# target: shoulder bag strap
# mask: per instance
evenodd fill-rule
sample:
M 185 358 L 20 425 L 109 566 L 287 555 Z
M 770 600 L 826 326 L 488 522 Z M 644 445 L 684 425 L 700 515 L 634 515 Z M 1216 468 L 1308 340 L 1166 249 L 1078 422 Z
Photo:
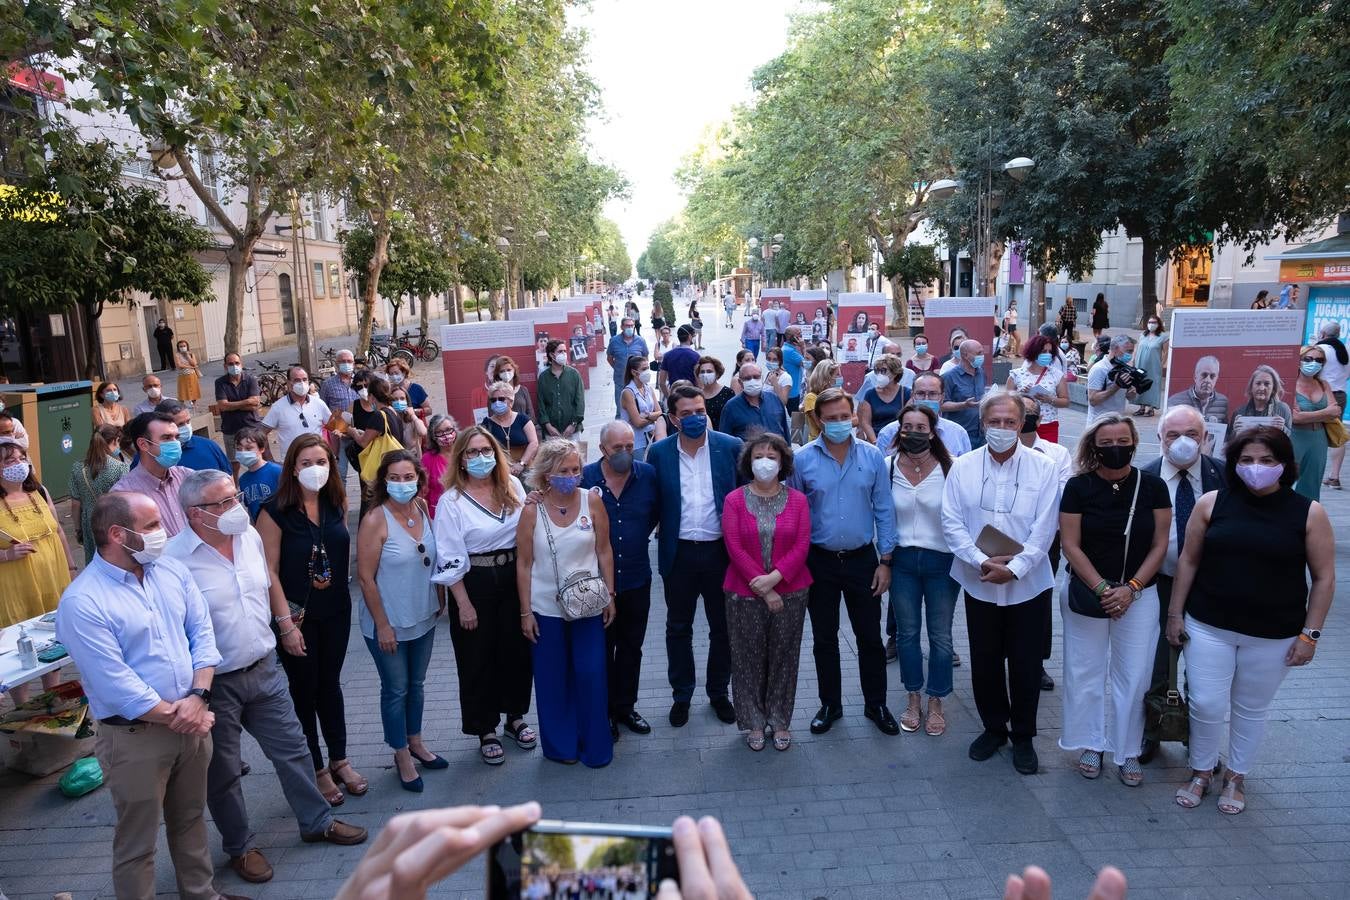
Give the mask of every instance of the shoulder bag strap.
M 552 533 L 547 510 L 541 502 L 539 511 L 542 515 L 545 533 L 549 546 L 550 554 L 555 574 L 556 590 L 560 592 L 562 588 L 563 584 L 559 570 L 556 547 Z
M 1169 662 L 1168 689 L 1169 693 L 1176 693 L 1178 690 L 1178 662 L 1180 654 L 1180 649 L 1173 647 L 1169 647 Z
M 1128 565 L 1128 557 L 1132 528 L 1132 523 L 1135 516 L 1138 498 L 1143 476 L 1142 471 L 1136 468 L 1136 483 L 1124 532 L 1125 542 L 1121 577 L 1120 581 L 1123 585 L 1126 581 L 1125 575 Z

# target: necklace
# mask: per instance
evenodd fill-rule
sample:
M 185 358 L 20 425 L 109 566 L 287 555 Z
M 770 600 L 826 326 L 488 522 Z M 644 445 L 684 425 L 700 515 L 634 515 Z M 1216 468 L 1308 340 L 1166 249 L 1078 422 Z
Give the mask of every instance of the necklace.
M 1113 480 L 1104 478 L 1111 486 L 1114 493 L 1119 493 L 1124 483 L 1129 480 L 1132 471 L 1127 471 L 1126 475 L 1121 478 Z
M 913 465 L 915 472 L 921 472 L 923 464 L 926 460 L 926 454 L 922 455 L 916 459 L 913 455 L 906 452 L 906 456 Z
M 406 513 L 395 510 L 396 514 L 404 516 L 407 528 L 412 528 L 416 526 L 416 521 L 413 515 L 413 510 L 415 507 L 410 505 Z M 393 508 L 397 505 L 391 502 L 389 505 Z
M 0 490 L 0 500 L 9 516 L 16 523 L 20 521 L 12 506 L 10 505 L 8 497 L 8 492 Z M 36 500 L 32 494 L 25 494 L 28 498 L 30 504 L 33 508 L 38 509 Z

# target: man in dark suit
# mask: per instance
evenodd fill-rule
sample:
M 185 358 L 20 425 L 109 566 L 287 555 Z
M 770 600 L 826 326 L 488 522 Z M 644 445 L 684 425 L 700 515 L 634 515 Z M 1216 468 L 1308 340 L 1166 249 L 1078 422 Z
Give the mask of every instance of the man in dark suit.
M 678 433 L 651 446 L 646 461 L 656 469 L 660 511 L 658 567 L 663 579 L 668 610 L 666 628 L 669 679 L 674 700 L 669 717 L 673 727 L 686 725 L 696 680 L 693 646 L 693 626 L 699 595 L 703 598 L 710 640 L 705 688 L 718 718 L 728 725 L 736 720 L 729 694 L 730 654 L 722 586 L 728 564 L 721 524 L 724 497 L 737 486 L 737 463 L 743 441 L 710 429 L 703 393 L 690 385 L 680 385 L 671 392 L 668 409 Z
M 1205 421 L 1198 409 L 1188 405 L 1171 406 L 1157 424 L 1163 455 L 1142 467 L 1142 471 L 1162 478 L 1167 485 L 1174 509 L 1174 526 L 1169 535 L 1169 547 L 1156 581 L 1160 602 L 1161 631 L 1155 655 L 1151 685 L 1146 697 L 1164 696 L 1169 688 L 1169 671 L 1171 648 L 1166 639 L 1167 616 L 1179 552 L 1183 545 L 1187 522 L 1197 500 L 1205 493 L 1222 489 L 1225 485 L 1224 468 L 1216 459 L 1200 453 L 1205 433 Z M 1139 759 L 1141 763 L 1148 763 L 1158 751 L 1159 743 L 1146 737 Z

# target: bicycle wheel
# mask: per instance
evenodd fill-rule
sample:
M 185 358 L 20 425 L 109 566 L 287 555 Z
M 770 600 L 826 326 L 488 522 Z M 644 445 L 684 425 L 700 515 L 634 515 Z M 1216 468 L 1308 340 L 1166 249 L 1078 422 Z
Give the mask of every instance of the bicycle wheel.
M 390 360 L 397 358 L 402 359 L 411 367 L 415 361 L 414 354 L 408 349 L 400 347 L 399 349 L 393 351 L 390 355 Z
M 441 351 L 438 344 L 432 340 L 428 339 L 421 345 L 421 357 L 423 361 L 432 362 L 440 357 Z

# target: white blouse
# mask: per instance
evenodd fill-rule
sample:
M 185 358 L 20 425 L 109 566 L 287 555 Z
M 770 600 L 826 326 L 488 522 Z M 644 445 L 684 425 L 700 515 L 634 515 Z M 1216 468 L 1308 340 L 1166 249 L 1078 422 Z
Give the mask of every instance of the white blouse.
M 468 555 L 515 548 L 517 527 L 521 512 L 521 505 L 499 517 L 494 515 L 468 495 L 456 490 L 447 490 L 438 501 L 434 521 L 437 566 L 431 580 L 435 583 L 450 586 L 462 580 L 470 567 Z M 510 486 L 522 505 L 526 495 L 524 486 L 513 476 Z
M 902 460 L 892 456 L 887 459 L 888 469 L 893 472 L 891 479 L 891 491 L 895 509 L 898 540 L 897 548 L 921 548 L 945 553 L 949 551 L 942 529 L 941 516 L 945 476 L 940 465 L 936 465 L 918 486 L 913 485 L 901 470 Z

